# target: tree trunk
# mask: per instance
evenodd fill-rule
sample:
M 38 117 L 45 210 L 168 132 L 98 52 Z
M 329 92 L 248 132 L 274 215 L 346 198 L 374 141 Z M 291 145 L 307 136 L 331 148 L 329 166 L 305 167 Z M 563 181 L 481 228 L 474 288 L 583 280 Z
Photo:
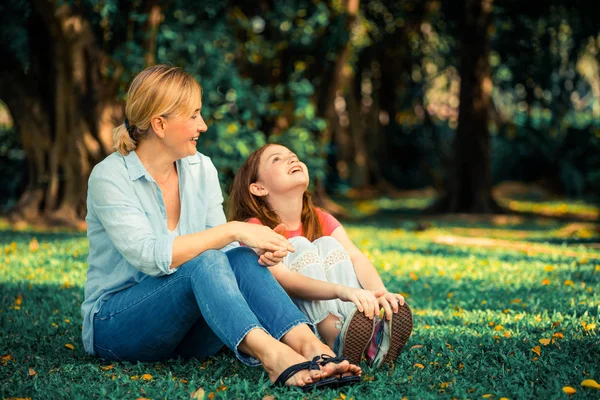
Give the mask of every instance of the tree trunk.
M 492 0 L 466 0 L 462 3 L 464 8 L 459 23 L 459 31 L 461 50 L 459 71 L 461 80 L 458 128 L 454 142 L 454 153 L 453 166 L 447 187 L 447 193 L 433 206 L 436 210 L 452 212 L 487 213 L 501 211 L 492 196 L 490 150 L 490 136 L 488 130 L 488 114 L 491 101 L 492 83 L 490 73 L 489 57 L 490 43 L 489 35 L 491 23 Z
M 85 202 L 87 191 L 87 180 L 93 166 L 111 152 L 112 142 L 111 131 L 116 117 L 122 119 L 120 108 L 115 99 L 118 86 L 119 67 L 110 66 L 118 72 L 108 79 L 104 73 L 110 60 L 97 47 L 91 28 L 86 20 L 67 5 L 56 7 L 50 2 L 40 0 L 33 3 L 29 32 L 31 55 L 31 69 L 26 74 L 21 71 L 18 61 L 3 69 L 0 84 L 0 96 L 6 101 L 14 120 L 27 156 L 29 179 L 27 187 L 11 214 L 12 219 L 36 223 L 62 224 L 80 226 L 86 214 Z

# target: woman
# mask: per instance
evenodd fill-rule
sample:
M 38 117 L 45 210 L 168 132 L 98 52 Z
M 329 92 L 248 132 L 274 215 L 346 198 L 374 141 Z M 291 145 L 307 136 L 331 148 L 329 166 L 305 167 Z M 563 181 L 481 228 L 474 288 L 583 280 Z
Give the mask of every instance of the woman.
M 90 176 L 87 201 L 88 211 L 89 266 L 82 309 L 84 321 L 82 335 L 86 351 L 109 360 L 154 361 L 179 356 L 201 358 L 214 354 L 225 344 L 246 365 L 262 364 L 273 382 L 303 388 L 340 383 L 331 375 L 361 376 L 361 369 L 338 357 L 312 333 L 309 323 L 265 268 L 258 265 L 258 257 L 251 249 L 239 247 L 236 241 L 242 241 L 260 252 L 270 251 L 282 258 L 294 249 L 285 238 L 270 228 L 239 222 L 226 223 L 216 169 L 209 158 L 196 151 L 197 139 L 207 128 L 201 115 L 201 88 L 191 75 L 176 67 L 160 65 L 145 69 L 134 79 L 128 92 L 125 124 L 115 130 L 115 152 L 97 165 Z

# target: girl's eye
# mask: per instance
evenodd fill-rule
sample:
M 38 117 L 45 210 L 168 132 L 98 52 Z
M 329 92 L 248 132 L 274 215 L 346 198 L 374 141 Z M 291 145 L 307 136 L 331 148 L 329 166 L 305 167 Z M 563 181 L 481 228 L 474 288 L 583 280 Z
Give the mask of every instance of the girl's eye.
M 275 162 L 280 160 L 280 157 L 279 156 L 275 156 L 273 159 L 273 163 L 275 163 Z

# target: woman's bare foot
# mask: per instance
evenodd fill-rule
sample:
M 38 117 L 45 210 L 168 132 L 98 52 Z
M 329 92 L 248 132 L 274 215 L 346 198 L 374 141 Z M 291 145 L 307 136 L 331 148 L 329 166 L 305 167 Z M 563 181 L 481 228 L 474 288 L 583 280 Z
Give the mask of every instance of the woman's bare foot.
M 350 364 L 347 360 L 339 363 L 328 363 L 320 368 L 320 369 L 328 375 L 341 375 L 346 376 L 351 375 L 362 376 L 362 370 L 358 365 Z M 304 357 L 311 359 L 316 356 L 321 356 L 323 353 L 332 357 L 336 357 L 336 355 L 331 348 L 320 341 L 315 336 L 315 340 L 311 341 L 303 346 L 300 352 Z
M 299 354 L 283 343 L 277 342 L 279 345 L 273 346 L 272 350 L 265 354 L 261 359 L 264 368 L 268 374 L 271 382 L 275 382 L 282 372 L 292 365 L 308 361 L 306 358 Z M 293 375 L 285 382 L 286 386 L 296 386 L 301 387 L 320 380 L 332 374 L 327 373 L 324 368 L 321 370 L 302 370 Z

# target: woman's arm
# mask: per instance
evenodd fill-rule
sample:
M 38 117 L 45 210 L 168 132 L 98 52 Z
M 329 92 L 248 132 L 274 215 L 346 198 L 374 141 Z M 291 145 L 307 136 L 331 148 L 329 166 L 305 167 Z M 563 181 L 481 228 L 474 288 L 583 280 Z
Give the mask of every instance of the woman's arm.
M 265 226 L 233 221 L 206 230 L 201 232 L 176 237 L 173 243 L 172 262 L 170 266 L 171 269 L 176 268 L 205 251 L 211 249 L 220 249 L 234 241 L 241 241 L 247 246 L 275 252 L 275 251 L 286 252 L 295 250 L 286 238 Z
M 287 293 L 292 297 L 308 300 L 328 300 L 340 298 L 343 301 L 352 301 L 360 312 L 364 312 L 369 317 L 377 315 L 379 311 L 379 307 L 376 296 L 383 294 L 379 292 L 373 293 L 367 290 L 359 289 L 310 278 L 297 272 L 291 271 L 280 262 L 278 265 L 268 268 L 276 279 Z

